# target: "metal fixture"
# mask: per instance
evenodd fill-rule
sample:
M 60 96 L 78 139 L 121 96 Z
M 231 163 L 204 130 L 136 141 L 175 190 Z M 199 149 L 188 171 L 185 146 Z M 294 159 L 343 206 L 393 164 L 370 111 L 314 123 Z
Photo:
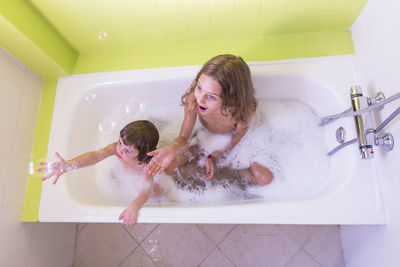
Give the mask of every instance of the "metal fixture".
M 390 151 L 393 149 L 394 145 L 394 139 L 391 133 L 386 133 L 380 137 L 376 138 L 375 143 L 377 146 L 381 146 L 385 151 Z
M 370 112 L 361 114 L 354 117 L 356 125 L 357 134 L 359 143 L 360 155 L 362 159 L 369 159 L 373 158 L 374 153 L 373 149 L 372 144 L 374 144 L 374 129 L 371 114 Z M 364 108 L 368 107 L 368 98 L 363 95 L 362 91 L 360 86 L 354 86 L 350 88 L 351 94 L 351 99 L 353 111 L 359 111 Z
M 385 100 L 385 96 L 382 92 L 378 92 L 376 96 L 373 98 L 368 98 L 368 104 L 369 106 L 375 104 L 375 103 L 379 103 Z M 384 106 L 379 106 L 381 107 L 377 107 L 376 110 L 382 110 Z
M 343 127 L 339 127 L 336 131 L 336 139 L 340 144 L 344 143 L 346 135 L 345 129 Z
M 336 132 L 336 139 L 341 144 L 328 153 L 329 156 L 333 156 L 332 155 L 346 146 L 358 142 L 361 159 L 372 159 L 374 155 L 373 145 L 382 147 L 383 150 L 390 151 L 394 148 L 394 137 L 389 133 L 384 133 L 378 137 L 377 134 L 398 115 L 400 114 L 400 107 L 398 108 L 389 116 L 376 128 L 374 129 L 371 112 L 373 110 L 380 110 L 388 103 L 400 98 L 400 92 L 386 99 L 384 94 L 380 91 L 375 97 L 371 98 L 365 97 L 362 92 L 361 87 L 356 85 L 350 88 L 350 95 L 352 106 L 352 108 L 348 109 L 341 113 L 334 115 L 325 117 L 321 119 L 320 126 L 325 125 L 337 119 L 350 116 L 354 117 L 358 137 L 344 143 L 345 135 L 344 127 L 339 127 Z

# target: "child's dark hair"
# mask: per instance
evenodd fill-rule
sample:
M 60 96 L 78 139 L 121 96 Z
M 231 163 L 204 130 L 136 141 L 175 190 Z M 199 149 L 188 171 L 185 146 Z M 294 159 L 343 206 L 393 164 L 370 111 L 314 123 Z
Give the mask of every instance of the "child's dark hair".
M 151 160 L 151 156 L 147 156 L 147 153 L 156 149 L 159 139 L 159 133 L 157 129 L 154 124 L 149 121 L 145 120 L 137 120 L 126 125 L 120 132 L 120 137 L 124 145 L 129 146 L 133 146 L 139 151 L 138 158 L 139 162 L 143 163 L 147 163 Z
M 228 54 L 222 54 L 214 57 L 207 61 L 203 66 L 188 90 L 182 97 L 182 104 L 184 105 L 186 101 L 186 97 L 195 90 L 196 87 L 201 74 L 204 74 L 215 79 L 218 82 L 222 89 L 221 95 L 222 103 L 222 113 L 230 112 L 233 118 L 237 123 L 239 121 L 246 122 L 252 113 L 256 110 L 257 104 L 256 100 L 254 96 L 255 91 L 252 82 L 250 69 L 244 60 L 240 57 Z

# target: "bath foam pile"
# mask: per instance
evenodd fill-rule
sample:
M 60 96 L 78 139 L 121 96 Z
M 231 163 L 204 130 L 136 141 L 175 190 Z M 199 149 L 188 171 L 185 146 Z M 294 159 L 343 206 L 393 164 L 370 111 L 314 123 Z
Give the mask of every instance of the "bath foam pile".
M 235 169 L 241 169 L 248 168 L 253 161 L 269 168 L 274 174 L 274 180 L 270 185 L 263 187 L 248 185 L 247 181 L 240 180 L 236 177 L 217 177 L 210 181 L 204 181 L 201 173 L 193 173 L 192 177 L 181 178 L 177 177 L 173 178 L 163 175 L 158 178 L 160 185 L 169 193 L 160 201 L 177 201 L 181 203 L 211 203 L 240 200 L 255 199 L 273 200 L 278 199 L 288 199 L 311 194 L 321 188 L 328 177 L 330 169 L 330 161 L 326 155 L 327 147 L 324 140 L 324 127 L 318 127 L 319 118 L 311 107 L 297 100 L 291 99 L 271 99 L 267 100 L 259 100 L 259 105 L 248 132 L 233 150 L 224 154 L 217 162 L 217 168 L 228 167 Z M 139 173 L 135 178 L 133 174 L 126 171 L 118 161 L 110 159 L 101 164 L 96 172 L 96 177 L 99 188 L 108 198 L 121 203 L 129 203 L 138 192 L 141 181 Z M 164 104 L 162 110 L 169 110 L 169 113 L 161 112 L 158 107 L 151 108 L 148 106 L 146 113 L 139 119 L 147 119 L 153 122 L 160 131 L 160 138 L 159 147 L 166 147 L 179 133 L 183 110 L 175 105 L 167 108 Z M 192 144 L 198 144 L 208 153 L 222 148 L 230 142 L 231 134 L 219 135 L 211 134 L 198 123 L 195 128 Z M 118 132 L 112 137 L 100 136 L 99 141 L 105 144 L 118 138 Z M 204 168 L 204 160 L 200 160 L 198 164 Z M 119 123 L 122 125 L 130 120 Z

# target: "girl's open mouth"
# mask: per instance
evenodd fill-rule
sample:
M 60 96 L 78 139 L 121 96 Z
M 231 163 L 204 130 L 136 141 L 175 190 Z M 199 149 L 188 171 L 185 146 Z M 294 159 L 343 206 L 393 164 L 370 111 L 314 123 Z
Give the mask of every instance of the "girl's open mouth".
M 199 111 L 202 112 L 206 111 L 208 109 L 204 107 L 203 107 L 199 105 L 198 104 Z

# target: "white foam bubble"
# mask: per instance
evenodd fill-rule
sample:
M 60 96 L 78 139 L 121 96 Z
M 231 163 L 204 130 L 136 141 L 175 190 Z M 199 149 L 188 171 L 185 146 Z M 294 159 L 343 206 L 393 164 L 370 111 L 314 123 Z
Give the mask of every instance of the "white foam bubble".
M 244 191 L 242 187 L 235 185 L 213 184 L 209 182 L 205 182 L 205 190 L 190 191 L 181 188 L 177 189 L 170 179 L 165 181 L 165 188 L 170 188 L 172 196 L 170 198 L 182 203 L 210 203 L 257 198 L 261 197 L 268 200 L 293 198 L 310 194 L 316 191 L 326 182 L 330 169 L 330 161 L 326 154 L 327 148 L 324 138 L 324 127 L 318 127 L 319 118 L 310 106 L 297 100 L 291 99 L 271 99 L 264 101 L 259 101 L 259 106 L 248 133 L 244 136 L 238 145 L 220 161 L 218 167 L 225 166 L 242 169 L 249 168 L 251 162 L 256 162 L 269 168 L 274 174 L 274 181 L 269 185 L 264 187 L 256 186 L 248 186 Z M 140 119 L 147 119 L 153 122 L 160 131 L 160 138 L 159 147 L 166 147 L 178 136 L 183 118 L 183 108 L 174 104 L 166 105 L 159 107 L 148 106 L 146 111 Z M 136 185 L 130 184 L 126 181 L 140 180 L 141 174 L 136 178 L 124 171 L 115 169 L 116 164 L 114 163 L 96 172 L 106 174 L 97 180 L 104 180 L 98 184 L 111 199 L 121 202 L 132 201 L 133 192 L 138 190 Z M 199 137 L 211 152 L 219 149 L 229 143 L 230 137 L 226 135 L 214 138 L 207 134 L 201 133 Z M 106 168 L 114 168 L 114 172 L 111 176 L 120 178 L 113 181 L 114 185 L 110 186 L 110 179 L 106 179 L 111 173 Z M 99 141 L 105 145 L 111 141 L 110 136 L 100 136 Z M 122 107 L 115 107 L 111 115 L 116 116 L 118 111 Z M 125 124 L 129 122 L 126 118 L 120 124 Z M 195 129 L 199 128 L 198 121 Z M 116 134 L 114 142 L 118 138 Z

